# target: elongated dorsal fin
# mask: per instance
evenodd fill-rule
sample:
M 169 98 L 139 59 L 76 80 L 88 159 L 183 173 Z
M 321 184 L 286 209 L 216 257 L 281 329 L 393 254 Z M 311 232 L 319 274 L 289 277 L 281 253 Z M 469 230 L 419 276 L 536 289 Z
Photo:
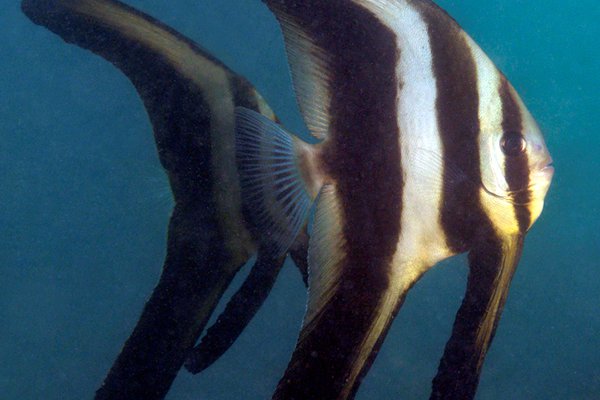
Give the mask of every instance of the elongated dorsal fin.
M 330 58 L 327 53 L 313 38 L 302 25 L 296 22 L 294 17 L 280 1 L 266 1 L 278 19 L 283 33 L 296 96 L 306 124 L 313 135 L 320 139 L 325 139 L 328 134 L 330 122 L 329 105 L 332 90 L 330 72 L 332 67 Z
M 26 15 L 36 23 L 47 27 L 68 42 L 92 51 L 115 65 L 131 80 L 143 101 L 148 112 L 159 147 L 160 160 L 167 171 L 177 173 L 178 183 L 189 172 L 190 178 L 181 184 L 186 187 L 174 193 L 176 201 L 185 199 L 185 194 L 192 189 L 206 186 L 211 160 L 220 162 L 234 159 L 233 148 L 227 154 L 227 146 L 218 142 L 234 144 L 234 131 L 233 110 L 234 106 L 243 106 L 264 113 L 268 118 L 276 118 L 262 98 L 245 79 L 231 71 L 223 64 L 189 39 L 153 18 L 117 1 L 109 0 L 23 0 L 22 8 Z M 223 170 L 228 165 L 235 166 L 230 162 L 224 162 Z M 232 179 L 223 179 L 224 187 Z

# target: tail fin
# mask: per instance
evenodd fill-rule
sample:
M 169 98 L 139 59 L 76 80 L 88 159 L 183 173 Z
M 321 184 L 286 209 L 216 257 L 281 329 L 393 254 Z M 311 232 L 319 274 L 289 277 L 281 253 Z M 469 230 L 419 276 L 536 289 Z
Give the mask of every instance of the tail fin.
M 236 149 L 242 196 L 242 207 L 245 218 L 263 246 L 274 257 L 281 256 L 289 249 L 305 222 L 312 200 L 301 173 L 298 159 L 299 139 L 294 138 L 273 121 L 251 110 L 239 107 L 236 110 Z

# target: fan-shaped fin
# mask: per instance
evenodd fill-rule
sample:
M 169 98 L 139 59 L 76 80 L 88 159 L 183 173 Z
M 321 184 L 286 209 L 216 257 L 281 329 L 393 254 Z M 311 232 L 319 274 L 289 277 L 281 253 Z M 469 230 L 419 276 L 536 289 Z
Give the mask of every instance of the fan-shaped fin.
M 273 257 L 279 257 L 288 250 L 305 223 L 311 201 L 300 172 L 293 138 L 274 122 L 256 112 L 242 108 L 236 108 L 236 122 L 237 136 L 236 143 L 238 164 L 245 214 L 267 251 L 271 251 Z

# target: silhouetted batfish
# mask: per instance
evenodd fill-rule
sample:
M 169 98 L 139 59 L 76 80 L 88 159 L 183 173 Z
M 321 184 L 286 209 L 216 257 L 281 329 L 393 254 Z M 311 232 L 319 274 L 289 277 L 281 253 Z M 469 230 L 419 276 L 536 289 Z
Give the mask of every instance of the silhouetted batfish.
M 255 212 L 251 221 L 258 229 L 270 232 L 262 239 L 282 255 L 301 227 L 312 202 L 316 201 L 315 219 L 309 247 L 309 297 L 304 322 L 292 359 L 275 393 L 273 399 L 351 399 L 372 362 L 408 290 L 434 264 L 457 253 L 469 252 L 470 270 L 467 290 L 433 385 L 432 399 L 466 399 L 473 398 L 484 357 L 490 345 L 528 229 L 539 216 L 554 170 L 540 130 L 511 85 L 476 44 L 444 11 L 428 0 L 264 0 L 281 23 L 299 106 L 310 131 L 323 142 L 311 146 L 292 136 L 270 120 L 248 109 L 237 109 L 238 151 L 244 203 Z
M 68 42 L 90 50 L 114 64 L 131 80 L 143 101 L 152 124 L 160 160 L 168 175 L 175 202 L 169 227 L 167 256 L 161 278 L 145 308 L 139 321 L 97 394 L 97 399 L 160 399 L 165 396 L 174 378 L 234 275 L 257 249 L 257 243 L 243 216 L 235 157 L 234 108 L 239 105 L 259 112 L 267 118 L 275 119 L 273 112 L 249 82 L 234 73 L 191 41 L 158 21 L 117 1 L 107 0 L 23 0 L 22 9 L 31 20 L 51 30 Z M 188 368 L 197 372 L 207 367 L 225 351 L 250 320 L 269 292 L 283 262 L 283 254 L 274 258 L 267 252 L 259 255 L 250 275 L 188 362 Z M 305 273 L 307 237 L 302 235 L 291 252 L 297 264 Z

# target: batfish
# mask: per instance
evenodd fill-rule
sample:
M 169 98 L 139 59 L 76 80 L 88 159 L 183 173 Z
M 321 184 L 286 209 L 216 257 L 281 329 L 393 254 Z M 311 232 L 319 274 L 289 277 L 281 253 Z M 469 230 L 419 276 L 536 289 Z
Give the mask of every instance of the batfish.
M 490 346 L 528 230 L 539 216 L 555 169 L 539 128 L 512 85 L 485 54 L 448 14 L 429 0 L 264 0 L 281 25 L 298 103 L 308 129 L 320 142 L 311 146 L 253 110 L 236 108 L 237 152 L 241 183 L 243 208 L 253 211 L 250 222 L 262 234 L 263 245 L 275 257 L 284 253 L 300 231 L 314 204 L 314 221 L 309 243 L 309 297 L 302 327 L 293 356 L 272 398 L 277 400 L 352 399 L 377 354 L 387 332 L 408 291 L 423 274 L 443 259 L 468 251 L 469 271 L 467 290 L 433 384 L 432 399 L 473 399 L 486 352 Z
M 185 359 L 190 370 L 198 372 L 208 367 L 233 343 L 267 296 L 284 261 L 284 257 L 271 258 L 268 253 L 261 254 L 258 241 L 247 225 L 242 211 L 235 157 L 234 107 L 245 106 L 275 121 L 276 117 L 263 98 L 250 83 L 189 39 L 151 17 L 118 1 L 108 0 L 23 0 L 22 9 L 32 21 L 49 29 L 66 41 L 92 51 L 115 65 L 130 79 L 143 101 L 151 121 L 160 161 L 168 176 L 175 203 L 169 226 L 166 257 L 161 277 L 136 326 L 96 395 L 96 399 L 163 399 Z M 195 351 L 191 350 L 224 292 L 239 269 L 257 250 L 259 255 L 247 279 Z M 307 237 L 302 234 L 289 252 L 305 276 Z

